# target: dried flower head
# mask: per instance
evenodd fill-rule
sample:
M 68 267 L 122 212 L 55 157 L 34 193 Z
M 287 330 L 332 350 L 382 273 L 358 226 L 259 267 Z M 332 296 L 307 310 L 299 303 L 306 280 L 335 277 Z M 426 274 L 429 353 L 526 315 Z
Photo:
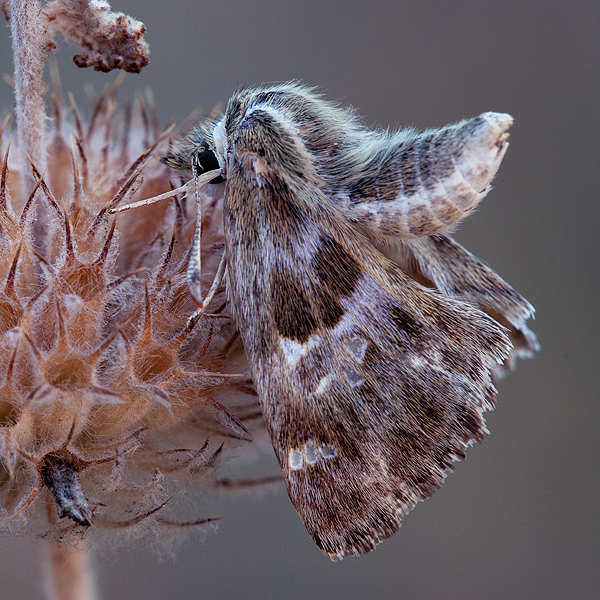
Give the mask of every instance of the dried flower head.
M 106 72 L 116 68 L 137 73 L 148 64 L 149 48 L 143 37 L 147 30 L 143 23 L 125 14 L 111 11 L 108 2 L 101 0 L 54 0 L 45 7 L 44 14 L 48 22 L 48 31 L 52 34 L 58 33 L 80 44 L 85 51 L 72 57 L 78 67 L 93 66 L 95 70 Z
M 97 529 L 122 527 L 141 532 L 153 526 L 177 524 L 175 495 L 185 490 L 200 490 L 216 485 L 214 467 L 221 450 L 220 438 L 252 439 L 244 421 L 261 422 L 241 345 L 227 309 L 223 289 L 218 290 L 207 314 L 199 315 L 186 287 L 186 270 L 195 221 L 194 204 L 182 196 L 114 217 L 108 211 L 135 198 L 150 197 L 173 189 L 172 174 L 154 157 L 166 151 L 168 132 L 160 133 L 152 103 L 137 102 L 119 112 L 116 99 L 117 84 L 100 95 L 85 127 L 73 102 L 68 118 L 58 89 L 54 95 L 55 128 L 47 137 L 48 169 L 42 174 L 33 163 L 29 165 L 35 185 L 25 190 L 18 170 L 26 167 L 10 162 L 17 153 L 5 127 L 0 133 L 1 164 L 0 188 L 0 524 L 5 528 L 28 527 L 37 532 L 47 531 L 49 517 L 52 535 L 59 537 L 96 525 Z M 220 207 L 208 191 L 203 197 L 203 288 L 209 288 L 223 250 Z M 42 228 L 36 226 L 36 213 L 46 215 Z

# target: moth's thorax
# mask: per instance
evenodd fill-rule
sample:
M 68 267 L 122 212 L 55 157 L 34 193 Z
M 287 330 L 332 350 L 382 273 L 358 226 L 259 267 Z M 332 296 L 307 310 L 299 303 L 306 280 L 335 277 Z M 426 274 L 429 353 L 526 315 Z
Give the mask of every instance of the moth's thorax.
M 228 128 L 225 146 L 227 153 L 223 158 L 227 169 L 233 168 L 232 162 L 250 159 L 253 163 L 253 169 L 257 175 L 259 184 L 270 174 L 286 181 L 288 185 L 298 186 L 303 180 L 318 183 L 318 178 L 314 168 L 315 162 L 299 133 L 293 119 L 275 107 L 263 103 L 248 108 L 239 120 L 236 126 Z
M 229 152 L 238 156 L 249 153 L 265 156 L 269 162 L 290 175 L 302 174 L 303 178 L 318 181 L 319 187 L 333 189 L 339 181 L 340 173 L 351 171 L 350 163 L 362 161 L 353 152 L 368 133 L 352 110 L 344 110 L 324 100 L 311 89 L 295 84 L 281 84 L 259 89 L 251 88 L 238 90 L 228 103 L 223 121 L 228 141 Z

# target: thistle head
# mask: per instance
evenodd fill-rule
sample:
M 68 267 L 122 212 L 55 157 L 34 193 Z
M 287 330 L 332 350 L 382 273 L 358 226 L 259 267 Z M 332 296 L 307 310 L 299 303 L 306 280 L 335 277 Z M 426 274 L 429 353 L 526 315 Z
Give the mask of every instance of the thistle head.
M 179 197 L 116 216 L 109 211 L 134 199 L 165 193 L 181 182 L 157 158 L 168 149 L 168 133 L 160 131 L 152 103 L 139 101 L 119 111 L 114 86 L 96 100 L 86 125 L 73 103 L 68 114 L 58 92 L 54 100 L 55 127 L 46 137 L 47 170 L 11 161 L 18 154 L 6 123 L 0 134 L 0 525 L 8 529 L 26 527 L 38 532 L 49 530 L 58 537 L 84 531 L 92 522 L 99 529 L 146 530 L 150 527 L 177 525 L 177 495 L 187 491 L 201 491 L 218 485 L 214 470 L 220 459 L 223 439 L 251 440 L 248 428 L 260 417 L 245 358 L 221 288 L 205 314 L 194 317 L 196 307 L 186 288 L 186 270 L 195 222 L 195 202 Z M 209 190 L 203 197 L 202 287 L 208 290 L 224 248 L 219 206 Z M 31 175 L 31 187 L 24 183 L 23 168 Z

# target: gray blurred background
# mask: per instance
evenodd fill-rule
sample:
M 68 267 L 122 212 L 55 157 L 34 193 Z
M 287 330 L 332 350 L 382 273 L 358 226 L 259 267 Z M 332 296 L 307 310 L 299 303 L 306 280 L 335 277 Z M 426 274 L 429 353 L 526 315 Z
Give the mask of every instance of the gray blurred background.
M 112 6 L 145 22 L 152 54 L 150 64 L 140 75 L 127 75 L 120 98 L 152 88 L 163 123 L 173 114 L 181 120 L 197 107 L 209 108 L 226 100 L 238 85 L 298 78 L 324 89 L 328 97 L 356 107 L 369 125 L 434 127 L 490 110 L 511 113 L 515 118 L 509 149 L 492 192 L 455 237 L 494 268 L 536 306 L 537 318 L 533 325 L 543 347 L 536 360 L 523 362 L 500 384 L 497 410 L 486 418 L 491 433 L 448 478 L 445 487 L 407 516 L 399 533 L 368 556 L 333 564 L 314 546 L 283 490 L 226 502 L 213 512 L 225 515 L 216 533 L 180 548 L 176 561 L 161 562 L 143 547 L 100 552 L 98 574 L 103 599 L 357 599 L 594 599 L 600 597 L 599 425 L 600 376 L 599 260 L 600 4 L 596 1 L 369 1 L 247 2 L 224 0 L 218 2 L 115 0 Z M 0 595 L 3 599 L 42 598 L 39 570 L 40 544 L 0 538 Z M 76 69 L 70 58 L 76 49 L 63 42 L 57 55 L 64 90 L 72 90 L 82 105 L 86 81 L 98 91 L 116 75 Z M 8 29 L 0 35 L 0 72 L 12 72 Z M 11 89 L 0 80 L 0 107 L 12 103 Z

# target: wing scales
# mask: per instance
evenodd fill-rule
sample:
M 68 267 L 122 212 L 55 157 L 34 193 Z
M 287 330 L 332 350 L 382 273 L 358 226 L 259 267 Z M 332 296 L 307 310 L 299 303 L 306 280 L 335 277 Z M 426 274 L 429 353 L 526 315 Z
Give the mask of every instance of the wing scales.
M 323 551 L 334 558 L 367 552 L 398 529 L 401 517 L 440 486 L 453 461 L 463 457 L 466 446 L 481 438 L 485 430 L 482 412 L 493 406 L 495 392 L 489 374 L 494 365 L 507 354 L 510 344 L 502 328 L 488 316 L 468 304 L 446 298 L 413 282 L 346 222 L 314 185 L 296 189 L 263 163 L 258 166 L 248 158 L 229 174 L 225 209 L 229 289 L 238 326 L 247 351 L 266 420 L 290 496 L 308 530 Z M 272 207 L 285 202 L 293 203 L 295 219 L 282 225 Z M 231 274 L 252 263 L 252 273 L 232 278 Z M 248 231 L 247 223 L 260 222 L 260 236 Z M 278 190 L 279 198 L 272 198 L 273 190 Z

